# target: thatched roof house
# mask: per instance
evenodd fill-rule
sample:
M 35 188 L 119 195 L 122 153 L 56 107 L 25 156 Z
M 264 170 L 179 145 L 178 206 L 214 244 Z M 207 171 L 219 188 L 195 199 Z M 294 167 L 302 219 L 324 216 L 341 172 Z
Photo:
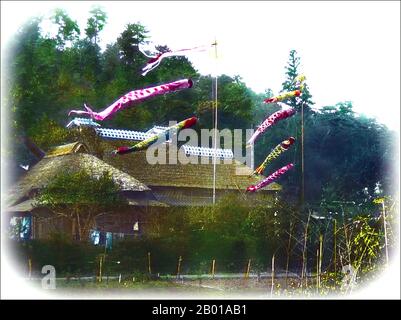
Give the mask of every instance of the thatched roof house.
M 25 214 L 29 212 L 33 213 L 34 219 L 33 234 L 37 237 L 42 238 L 48 236 L 52 231 L 67 230 L 74 230 L 74 222 L 70 223 L 63 220 L 56 220 L 48 208 L 35 208 L 34 195 L 55 178 L 58 173 L 67 170 L 73 172 L 84 170 L 94 177 L 98 177 L 106 171 L 110 173 L 113 180 L 127 200 L 127 205 L 123 208 L 103 215 L 97 219 L 95 226 L 98 230 L 112 232 L 129 234 L 145 232 L 147 219 L 154 213 L 164 213 L 167 207 L 188 206 L 202 206 L 213 205 L 213 163 L 211 158 L 206 164 L 204 160 L 197 164 L 176 162 L 164 164 L 157 163 L 153 164 L 149 163 L 146 156 L 147 151 L 142 151 L 120 156 L 113 156 L 111 152 L 118 146 L 131 145 L 136 142 L 120 140 L 107 140 L 98 136 L 94 128 L 86 127 L 79 127 L 71 130 L 76 130 L 76 137 L 78 141 L 53 148 L 14 185 L 5 204 L 9 207 L 4 211 L 14 214 Z M 264 177 L 248 177 L 252 170 L 248 167 L 234 159 L 219 161 L 216 167 L 216 202 L 228 194 L 237 194 L 251 205 L 261 201 L 267 205 L 271 204 L 276 194 L 282 188 L 279 184 L 273 183 L 259 193 L 245 193 L 246 187 L 259 181 Z M 177 152 L 176 148 L 172 148 L 167 143 L 166 147 L 168 160 L 172 152 Z
M 47 153 L 45 157 L 29 170 L 26 175 L 13 186 L 9 192 L 10 197 L 6 200 L 8 205 L 14 205 L 33 197 L 35 193 L 44 187 L 59 173 L 64 171 L 75 172 L 82 170 L 89 173 L 92 177 L 99 177 L 105 172 L 109 172 L 113 181 L 118 185 L 120 192 L 147 192 L 148 196 L 152 194 L 146 185 L 124 172 L 108 164 L 94 156 L 84 152 L 87 150 L 84 144 L 77 142 L 54 148 Z
M 120 146 L 134 145 L 136 141 L 100 139 L 93 128 L 84 128 L 80 127 L 81 141 L 90 148 L 97 151 L 97 155 L 109 164 L 129 174 L 147 185 L 159 201 L 175 206 L 203 206 L 212 204 L 213 184 L 213 162 L 211 157 L 206 165 L 203 160 L 196 164 L 188 163 L 184 164 L 179 161 L 180 157 L 186 157 L 182 154 L 177 156 L 178 160 L 172 163 L 168 163 L 171 152 L 178 151 L 166 144 L 166 164 L 157 163 L 153 164 L 149 163 L 146 156 L 146 150 L 119 156 L 112 155 L 112 151 Z M 216 169 L 216 201 L 228 193 L 242 194 L 242 196 L 251 199 L 270 198 L 282 189 L 278 183 L 273 183 L 257 194 L 244 194 L 248 185 L 258 183 L 263 177 L 249 177 L 252 169 L 234 159 L 227 160 L 217 162 Z
M 33 218 L 32 233 L 35 238 L 44 238 L 57 231 L 69 232 L 75 230 L 74 222 L 54 214 L 48 207 L 38 206 L 34 196 L 61 172 L 77 172 L 82 170 L 88 173 L 94 178 L 99 177 L 106 172 L 110 174 L 119 191 L 127 201 L 127 205 L 119 208 L 118 212 L 111 220 L 104 216 L 97 218 L 100 222 L 93 226 L 98 229 L 111 230 L 118 232 L 132 233 L 132 225 L 143 219 L 142 216 L 146 214 L 147 208 L 156 207 L 167 207 L 167 205 L 156 200 L 149 187 L 126 173 L 106 163 L 95 156 L 87 153 L 88 149 L 84 144 L 78 142 L 56 147 L 49 151 L 44 158 L 34 166 L 9 190 L 6 202 L 7 207 L 2 211 L 10 216 L 28 216 L 32 214 Z

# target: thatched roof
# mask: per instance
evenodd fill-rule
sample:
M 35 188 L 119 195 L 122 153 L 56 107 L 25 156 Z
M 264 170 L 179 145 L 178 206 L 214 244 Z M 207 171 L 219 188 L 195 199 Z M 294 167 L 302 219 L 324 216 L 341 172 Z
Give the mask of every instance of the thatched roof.
M 190 188 L 160 187 L 152 187 L 152 191 L 156 199 L 171 206 L 201 206 L 201 207 L 213 205 L 213 190 L 201 188 Z M 227 196 L 235 194 L 236 196 L 241 195 L 241 201 L 246 202 L 248 206 L 254 206 L 262 203 L 265 205 L 273 202 L 274 195 L 270 193 L 252 193 L 238 192 L 238 190 L 216 190 L 215 199 L 217 203 L 225 200 Z
M 35 208 L 35 204 L 36 200 L 34 199 L 29 199 L 25 201 L 24 201 L 13 206 L 7 208 L 2 211 L 4 212 L 28 212 Z
M 209 164 L 182 164 L 179 160 L 174 164 L 149 164 L 146 158 L 146 150 L 118 156 L 111 155 L 111 152 L 119 146 L 129 146 L 136 143 L 132 141 L 104 139 L 97 137 L 95 131 L 91 128 L 81 128 L 82 140 L 89 148 L 95 149 L 102 153 L 98 156 L 109 164 L 127 173 L 146 184 L 153 189 L 154 186 L 200 188 L 213 189 L 213 160 L 209 159 Z M 250 168 L 236 160 L 230 160 L 231 163 L 223 163 L 222 161 L 216 165 L 216 190 L 239 190 L 244 191 L 249 185 L 258 183 L 264 176 L 247 178 L 252 171 Z M 276 183 L 272 183 L 263 190 L 265 192 L 281 190 L 281 186 Z M 169 154 L 167 154 L 167 162 L 169 158 Z M 171 152 L 168 147 L 167 152 Z
M 146 151 L 142 151 L 119 156 L 114 156 L 110 154 L 116 144 L 113 140 L 105 149 L 103 160 L 111 165 L 124 171 L 143 182 L 150 187 L 157 186 L 184 187 L 213 189 L 213 162 L 211 158 L 208 164 L 183 164 L 179 161 L 175 164 L 149 164 L 146 158 Z M 253 171 L 248 167 L 234 159 L 235 160 L 228 160 L 226 164 L 222 161 L 216 165 L 216 189 L 227 190 L 240 190 L 244 191 L 250 185 L 258 182 L 264 177 L 248 177 Z M 281 190 L 281 186 L 274 182 L 264 190 Z
M 58 156 L 74 153 L 88 153 L 88 149 L 85 144 L 78 142 L 73 142 L 75 143 L 64 144 L 66 145 L 57 146 L 53 148 L 48 152 L 46 153 L 45 158 L 53 157 Z
M 74 153 L 57 156 L 46 157 L 37 164 L 21 179 L 17 183 L 9 192 L 10 196 L 7 202 L 9 206 L 16 204 L 25 198 L 31 197 L 32 191 L 41 189 L 47 185 L 58 173 L 67 171 L 76 172 L 80 170 L 84 170 L 94 177 L 99 177 L 105 172 L 109 172 L 113 180 L 118 186 L 121 191 L 132 191 L 136 192 L 151 191 L 148 187 L 128 174 L 125 173 L 120 170 L 113 167 L 103 161 L 92 155 L 83 153 Z

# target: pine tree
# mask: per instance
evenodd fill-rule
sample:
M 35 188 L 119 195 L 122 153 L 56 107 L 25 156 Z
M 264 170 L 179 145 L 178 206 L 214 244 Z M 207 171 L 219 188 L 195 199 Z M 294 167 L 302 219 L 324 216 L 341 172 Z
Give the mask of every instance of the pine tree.
M 294 176 L 294 183 L 298 185 L 298 179 L 299 177 L 300 187 L 299 203 L 302 209 L 304 205 L 305 180 L 304 179 L 304 127 L 305 129 L 304 121 L 304 117 L 310 115 L 311 111 L 310 106 L 315 103 L 310 99 L 312 98 L 305 80 L 302 84 L 301 94 L 300 97 L 295 97 L 286 102 L 289 105 L 294 108 L 300 115 L 299 129 L 295 134 L 296 138 L 300 143 L 300 148 L 295 150 L 297 157 L 300 161 L 300 166 L 297 167 L 298 175 Z M 297 50 L 291 50 L 289 56 L 288 65 L 285 67 L 286 71 L 286 80 L 282 83 L 283 89 L 282 91 L 293 91 L 299 89 L 296 83 L 296 79 L 299 74 L 300 58 L 297 54 Z M 293 121 L 298 121 L 294 119 Z
M 297 50 L 291 50 L 289 56 L 288 65 L 285 67 L 286 71 L 286 80 L 282 84 L 282 91 L 293 91 L 297 89 L 295 81 L 296 77 L 301 74 L 299 72 L 300 58 L 297 54 Z M 314 103 L 307 84 L 304 82 L 301 96 L 297 98 L 293 98 L 287 103 L 299 111 L 303 102 L 304 104 L 304 111 L 309 111 L 311 107 Z
M 100 7 L 96 6 L 95 5 L 89 13 L 93 15 L 87 20 L 87 26 L 85 30 L 86 35 L 89 40 L 94 44 L 97 44 L 99 40 L 99 35 L 100 31 L 102 31 L 105 25 L 107 20 L 107 16 L 106 12 L 101 9 Z

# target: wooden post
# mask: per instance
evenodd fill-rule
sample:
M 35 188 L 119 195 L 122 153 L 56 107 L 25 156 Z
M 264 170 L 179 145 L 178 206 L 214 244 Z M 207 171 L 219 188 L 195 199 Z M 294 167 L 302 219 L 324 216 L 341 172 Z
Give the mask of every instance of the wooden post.
M 336 240 L 337 226 L 337 222 L 335 218 L 334 221 L 334 274 L 336 278 L 337 258 L 337 249 Z
M 99 265 L 99 282 L 102 282 L 102 268 L 103 260 L 103 256 L 100 256 Z
M 182 256 L 179 256 L 177 270 L 177 279 L 179 279 L 180 275 L 181 264 L 182 260 Z
M 215 259 L 213 259 L 212 262 L 212 279 L 214 279 L 215 273 Z
M 288 285 L 288 275 L 289 269 L 290 253 L 291 238 L 292 230 L 292 222 L 290 222 L 290 226 L 289 239 L 287 248 L 287 252 L 286 269 L 286 288 Z
M 247 268 L 245 273 L 245 277 L 243 278 L 247 279 L 249 278 L 250 268 L 251 263 L 251 259 L 248 260 Z
M 304 209 L 304 163 L 304 105 L 305 103 L 303 101 L 301 108 L 301 204 L 302 212 Z
M 151 276 L 151 254 L 152 253 L 148 252 L 148 271 Z
M 307 239 L 307 233 L 310 220 L 311 212 L 309 209 L 309 213 L 307 223 L 305 228 L 304 237 L 304 244 L 302 258 L 302 264 L 301 283 L 301 288 L 303 288 L 303 283 L 305 274 L 307 279 L 307 260 L 306 262 L 307 257 L 306 253 Z
M 30 257 L 28 260 L 28 278 L 31 279 L 32 273 L 32 260 Z
M 271 280 L 271 296 L 273 296 L 274 288 L 274 274 L 275 260 L 275 256 L 273 253 L 272 260 L 272 265 Z
M 351 255 L 350 244 L 348 240 L 347 229 L 346 223 L 345 220 L 345 214 L 344 209 L 342 204 L 341 206 L 342 210 L 343 224 L 344 228 L 344 232 L 346 244 L 348 259 L 348 264 L 352 265 L 351 264 Z
M 383 226 L 384 230 L 385 246 L 386 262 L 387 267 L 388 265 L 389 258 L 388 255 L 388 246 L 387 231 L 386 222 L 386 218 L 385 203 L 383 198 L 382 202 L 383 216 Z
M 215 205 L 216 201 L 216 164 L 217 156 L 216 152 L 217 148 L 217 135 L 218 115 L 218 95 L 217 97 L 218 89 L 218 75 L 216 72 L 215 83 L 215 102 L 214 100 L 215 105 L 214 124 L 214 147 L 213 168 L 213 205 Z M 217 41 L 215 38 L 215 44 L 214 42 L 215 47 L 215 51 L 216 65 L 217 63 Z
M 320 242 L 319 249 L 319 253 L 318 258 L 319 256 L 318 265 L 318 272 L 319 288 L 320 290 L 321 284 L 321 273 L 322 261 L 323 251 L 322 253 L 323 246 L 322 248 L 323 242 L 323 236 L 322 233 L 319 237 L 319 244 Z
M 76 219 L 74 216 L 72 219 L 71 227 L 72 239 L 75 240 L 77 239 L 76 224 Z
M 316 252 L 316 289 L 318 294 L 319 290 L 319 266 L 318 268 L 319 262 L 318 263 L 319 259 L 319 250 L 317 247 Z M 312 283 L 313 285 L 313 280 Z

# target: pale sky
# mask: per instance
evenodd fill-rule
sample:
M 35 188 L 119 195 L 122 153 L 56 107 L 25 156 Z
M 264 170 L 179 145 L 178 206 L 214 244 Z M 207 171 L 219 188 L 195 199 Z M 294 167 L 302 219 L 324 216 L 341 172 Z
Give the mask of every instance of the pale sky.
M 205 2 L 177 1 L 104 1 L 100 2 L 70 1 L 39 1 L 17 2 L 1 1 L 1 32 L 2 48 L 15 33 L 18 28 L 29 16 L 46 15 L 56 7 L 65 8 L 72 19 L 77 20 L 83 33 L 91 6 L 98 4 L 104 8 L 108 16 L 107 25 L 100 35 L 103 47 L 117 38 L 127 23 L 141 22 L 149 31 L 150 40 L 157 44 L 168 45 L 172 50 L 208 44 L 217 39 L 219 60 L 215 61 L 211 55 L 199 53 L 189 57 L 197 70 L 204 74 L 219 72 L 230 75 L 240 75 L 247 86 L 259 93 L 270 87 L 276 93 L 280 90 L 290 49 L 297 50 L 301 59 L 301 71 L 306 75 L 308 84 L 317 108 L 343 101 L 352 101 L 355 111 L 377 119 L 399 133 L 400 121 L 400 1 L 357 1 L 353 2 L 345 1 L 323 2 L 285 1 L 270 2 L 258 1 L 209 1 Z

